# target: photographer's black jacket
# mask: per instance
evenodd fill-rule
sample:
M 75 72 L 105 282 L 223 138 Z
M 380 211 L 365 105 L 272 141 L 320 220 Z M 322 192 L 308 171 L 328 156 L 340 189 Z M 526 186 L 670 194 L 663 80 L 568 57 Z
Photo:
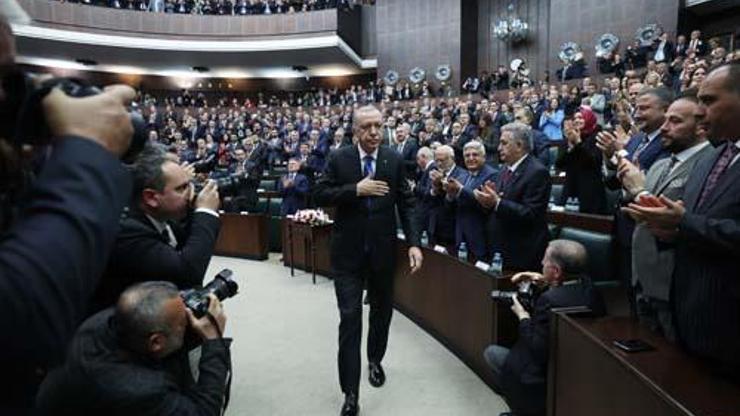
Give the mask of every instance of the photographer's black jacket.
M 519 335 L 505 362 L 502 377 L 504 394 L 511 406 L 517 408 L 515 412 L 527 414 L 544 414 L 546 391 L 546 375 L 548 363 L 550 334 L 549 332 L 550 310 L 556 308 L 583 306 L 588 307 L 596 317 L 605 314 L 605 306 L 602 298 L 587 276 L 582 276 L 578 281 L 548 289 L 537 299 L 530 319 L 521 320 L 519 324 Z
M 189 218 L 185 227 L 170 223 L 178 243 L 177 247 L 170 246 L 167 239 L 160 234 L 149 219 L 139 211 L 133 211 L 131 215 L 121 221 L 121 229 L 113 248 L 110 259 L 95 295 L 91 303 L 93 313 L 113 305 L 117 300 L 119 295 L 129 286 L 138 282 L 160 280 L 173 282 L 181 289 L 188 289 L 201 285 L 215 246 L 220 227 L 220 220 L 213 215 L 203 212 L 194 212 Z
M 131 179 L 116 157 L 91 140 L 69 137 L 59 139 L 30 194 L 30 198 L 18 222 L 0 239 L 0 333 L 4 334 L 0 349 L 0 366 L 8 383 L 0 395 L 0 414 L 21 414 L 31 408 L 35 389 L 46 368 L 62 360 L 68 343 L 86 313 L 89 299 L 105 266 L 118 229 L 118 220 L 131 191 Z
M 47 415 L 164 416 L 219 415 L 226 386 L 226 378 L 230 363 L 228 351 L 231 340 L 207 340 L 202 345 L 198 382 L 194 382 L 189 370 L 187 353 L 184 349 L 174 353 L 163 361 L 155 361 L 123 349 L 117 338 L 113 320 L 113 309 L 109 308 L 88 319 L 81 327 L 70 346 L 67 361 L 64 366 L 50 373 L 40 389 L 37 404 L 40 415 Z

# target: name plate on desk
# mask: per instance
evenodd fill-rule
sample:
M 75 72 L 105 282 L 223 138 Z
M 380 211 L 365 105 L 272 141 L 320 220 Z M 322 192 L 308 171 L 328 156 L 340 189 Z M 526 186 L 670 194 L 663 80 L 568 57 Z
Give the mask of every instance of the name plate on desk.
M 440 245 L 435 245 L 433 249 L 437 252 L 443 254 L 448 254 L 447 249 L 444 247 Z
M 475 263 L 475 267 L 487 273 L 490 267 L 490 265 L 489 264 L 482 261 L 478 261 Z

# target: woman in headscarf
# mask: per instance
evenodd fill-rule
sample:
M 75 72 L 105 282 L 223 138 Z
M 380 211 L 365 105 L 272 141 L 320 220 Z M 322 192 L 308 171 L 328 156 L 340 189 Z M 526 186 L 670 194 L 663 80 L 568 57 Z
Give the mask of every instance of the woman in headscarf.
M 588 107 L 581 107 L 578 111 L 566 117 L 563 124 L 563 131 L 567 144 L 561 151 L 556 164 L 557 169 L 566 173 L 565 181 L 559 205 L 564 205 L 568 198 L 578 198 L 581 213 L 607 214 L 606 189 L 602 180 L 602 154 L 596 145 L 596 134 L 600 131 L 595 114 Z

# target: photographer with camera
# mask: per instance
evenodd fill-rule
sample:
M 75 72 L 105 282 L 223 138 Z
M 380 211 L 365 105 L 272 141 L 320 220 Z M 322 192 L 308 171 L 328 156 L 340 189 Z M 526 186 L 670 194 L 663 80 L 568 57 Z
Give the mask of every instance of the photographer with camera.
M 121 229 L 116 241 L 107 267 L 92 303 L 92 313 L 112 305 L 126 287 L 138 282 L 154 280 L 165 280 L 175 283 L 181 290 L 200 285 L 213 252 L 220 227 L 220 220 L 217 211 L 219 204 L 219 194 L 215 181 L 208 181 L 201 191 L 193 198 L 192 174 L 184 167 L 175 162 L 161 145 L 149 144 L 136 159 L 132 167 L 134 186 L 129 213 L 121 222 Z
M 114 308 L 109 308 L 89 318 L 80 328 L 73 340 L 65 365 L 50 373 L 40 389 L 37 404 L 41 414 L 48 415 L 205 415 L 220 415 L 227 402 L 231 363 L 229 348 L 231 340 L 223 337 L 226 320 L 218 295 L 204 291 L 199 295 L 207 300 L 207 312 L 201 317 L 185 303 L 186 298 L 171 282 L 151 281 L 134 285 L 124 291 Z M 188 361 L 188 342 L 191 334 L 197 336 L 202 345 L 197 382 L 190 371 Z
M 0 363 L 5 379 L 9 381 L 0 394 L 0 414 L 26 414 L 30 412 L 36 389 L 48 368 L 61 361 L 68 342 L 84 315 L 118 230 L 118 219 L 126 201 L 131 184 L 130 177 L 118 160 L 129 148 L 134 130 L 126 105 L 135 97 L 135 92 L 127 86 L 111 86 L 98 95 L 76 98 L 54 87 L 45 97 L 39 97 L 39 116 L 32 120 L 33 125 L 48 130 L 45 136 L 27 137 L 16 133 L 16 116 L 29 91 L 24 90 L 26 75 L 14 66 L 15 46 L 11 28 L 2 15 L 9 4 L 0 4 L 0 108 L 2 120 L 0 124 L 0 228 L 0 333 L 4 334 L 0 355 Z M 42 156 L 43 163 L 34 171 L 25 162 L 28 149 Z
M 594 315 L 603 315 L 605 311 L 603 300 L 585 273 L 588 261 L 585 247 L 577 242 L 566 240 L 554 240 L 549 243 L 542 261 L 542 273 L 530 272 L 517 273 L 512 278 L 512 282 L 520 285 L 518 293 L 493 291 L 492 296 L 498 304 L 511 304 L 511 309 L 519 320 L 519 337 L 511 350 L 498 345 L 490 345 L 483 354 L 494 374 L 494 389 L 505 398 L 512 412 L 507 415 L 545 415 L 547 369 L 550 336 L 549 332 L 550 310 L 556 308 L 582 306 L 589 308 Z

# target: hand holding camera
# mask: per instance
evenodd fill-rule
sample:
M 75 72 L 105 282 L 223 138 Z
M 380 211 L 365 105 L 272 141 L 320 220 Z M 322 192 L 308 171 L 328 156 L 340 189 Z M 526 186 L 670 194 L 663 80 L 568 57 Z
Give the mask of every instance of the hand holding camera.
M 187 307 L 187 311 L 189 323 L 194 332 L 204 340 L 219 339 L 225 328 L 226 318 L 223 309 L 219 300 L 212 292 L 208 296 L 209 300 L 208 311 L 206 315 L 197 318 L 192 310 Z M 211 320 L 211 315 L 218 326 L 217 328 Z
M 220 202 L 218 188 L 216 181 L 210 179 L 203 188 L 198 194 L 195 201 L 194 208 L 202 208 L 209 209 L 214 211 L 218 209 Z
M 135 97 L 135 91 L 130 87 L 123 85 L 115 85 L 106 88 L 101 94 L 78 98 L 69 96 L 56 87 L 43 99 L 43 107 L 50 132 L 56 137 L 70 135 L 82 137 L 95 141 L 112 153 L 119 156 L 123 156 L 129 148 L 134 130 L 129 113 L 125 108 Z

